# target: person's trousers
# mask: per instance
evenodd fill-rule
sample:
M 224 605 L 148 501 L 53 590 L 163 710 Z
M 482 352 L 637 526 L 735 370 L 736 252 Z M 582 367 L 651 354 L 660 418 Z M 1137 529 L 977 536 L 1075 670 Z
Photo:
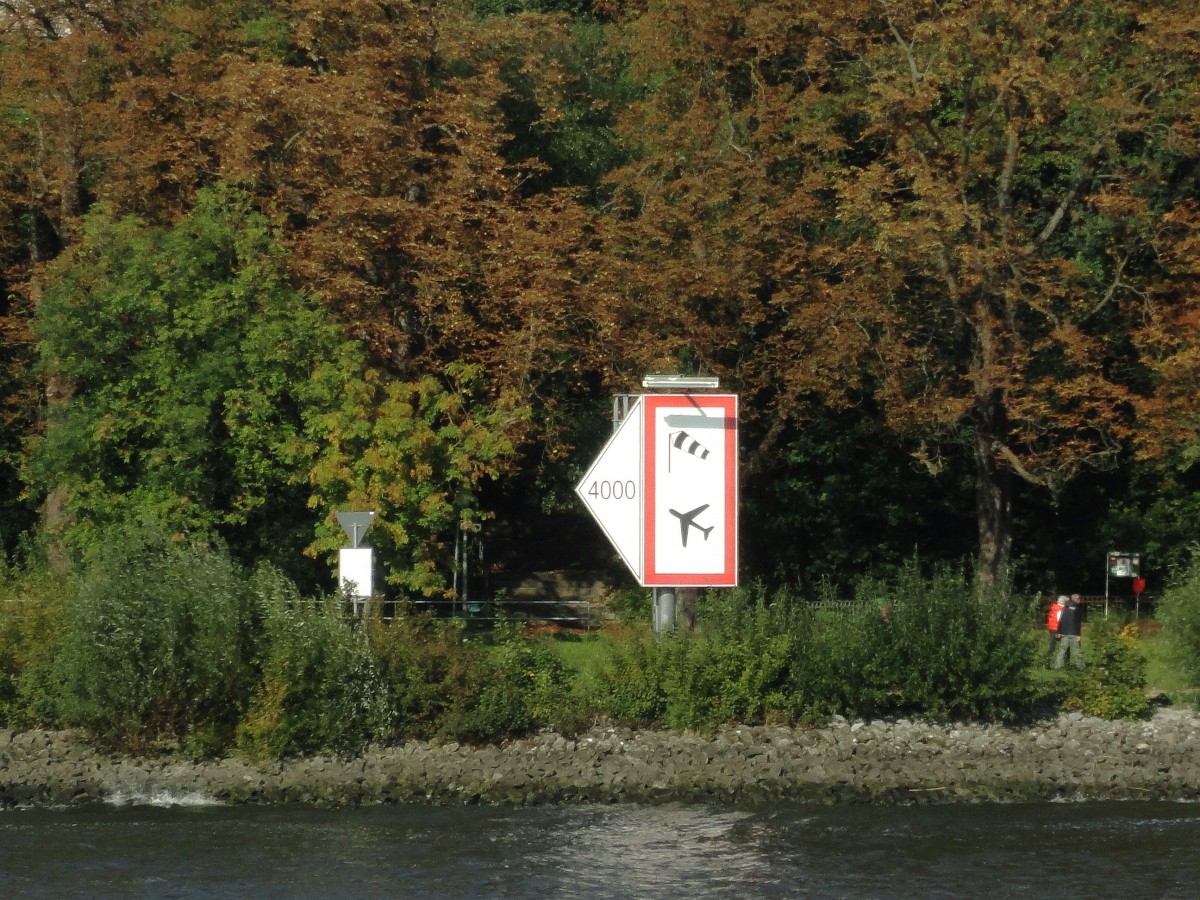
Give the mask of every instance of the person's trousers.
M 1055 661 L 1055 668 L 1063 668 L 1069 651 L 1072 663 L 1076 668 L 1082 668 L 1084 664 L 1082 659 L 1081 650 L 1080 635 L 1059 635 L 1059 646 Z

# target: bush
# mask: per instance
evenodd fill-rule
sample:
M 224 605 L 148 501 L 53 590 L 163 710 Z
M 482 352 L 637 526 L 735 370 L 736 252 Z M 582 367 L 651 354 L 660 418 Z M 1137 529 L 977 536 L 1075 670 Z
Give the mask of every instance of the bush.
M 666 720 L 668 672 L 674 667 L 673 658 L 677 653 L 679 644 L 689 639 L 687 635 L 669 635 L 657 640 L 643 629 L 630 629 L 614 632 L 607 637 L 610 643 L 608 655 L 600 665 L 596 674 L 597 702 L 602 713 L 618 724 L 632 726 L 645 726 L 662 724 Z
M 0 568 L 0 723 L 11 726 L 37 724 L 41 718 L 38 711 L 47 705 L 38 695 L 39 675 L 46 669 L 62 636 L 65 610 L 71 605 L 72 586 L 43 565 L 27 568 Z
M 654 636 L 643 630 L 627 632 L 613 640 L 609 657 L 598 673 L 599 695 L 597 702 L 603 712 L 617 723 L 634 726 L 664 725 L 686 729 L 708 729 L 725 722 L 792 721 L 812 713 L 818 706 L 803 671 L 813 664 L 813 649 L 819 638 L 818 616 L 812 608 L 781 595 L 770 602 L 754 591 L 743 589 L 704 599 L 699 609 L 700 631 Z
M 1146 660 L 1137 646 L 1136 626 L 1131 625 L 1119 626 L 1114 623 L 1100 622 L 1089 627 L 1087 641 L 1086 668 L 1067 676 L 1062 704 L 1066 708 L 1107 719 L 1136 718 L 1146 714 L 1151 707 L 1147 697 Z
M 632 588 L 619 591 L 610 595 L 608 599 L 608 605 L 617 622 L 623 625 L 637 625 L 651 620 L 653 613 L 652 591 L 642 588 Z
M 980 596 L 975 585 L 963 575 L 946 568 L 925 579 L 911 565 L 900 572 L 887 590 L 888 604 L 880 626 L 872 631 L 877 677 L 887 689 L 886 696 L 873 698 L 887 712 L 919 713 L 936 719 L 961 718 L 1010 720 L 1029 707 L 1033 694 L 1029 671 L 1036 654 L 1025 625 L 1031 613 L 1024 601 L 1001 592 Z
M 874 581 L 861 585 L 854 603 L 815 606 L 782 594 L 769 599 L 760 591 L 740 590 L 707 597 L 700 607 L 700 631 L 652 637 L 642 631 L 614 642 L 609 662 L 599 671 L 599 707 L 617 723 L 700 729 L 726 722 L 815 721 L 830 715 L 917 714 L 939 719 L 952 717 L 1011 719 L 1029 707 L 1033 697 L 1028 670 L 1035 649 L 1024 628 L 1028 612 L 1020 602 L 1001 596 L 979 599 L 971 582 L 949 571 L 925 579 L 909 568 L 890 583 Z
M 78 601 L 67 611 L 62 641 L 38 681 L 57 720 L 66 725 L 86 728 L 103 741 L 129 747 L 143 746 L 160 739 L 185 739 L 192 731 L 203 735 L 206 744 L 216 735 L 230 736 L 255 684 L 252 659 L 258 631 L 244 576 L 222 548 L 171 540 L 153 528 L 129 527 L 114 530 L 88 554 L 78 578 Z
M 502 624 L 494 630 L 490 644 L 483 648 L 480 680 L 475 691 L 464 704 L 450 711 L 442 730 L 445 736 L 468 741 L 484 741 L 519 735 L 536 729 L 557 727 L 561 730 L 573 730 L 579 721 L 571 712 L 570 671 L 552 650 L 544 638 L 533 638 L 523 635 L 515 626 Z
M 383 678 L 363 630 L 354 626 L 340 597 L 316 601 L 302 600 L 291 585 L 276 578 L 260 578 L 256 595 L 261 605 L 265 631 L 261 661 L 261 681 L 237 732 L 237 748 L 256 759 L 276 759 L 291 755 L 321 752 L 353 753 L 362 749 L 369 741 L 389 734 L 392 715 Z
M 1158 606 L 1157 617 L 1162 623 L 1164 634 L 1168 639 L 1169 653 L 1187 684 L 1194 688 L 1200 688 L 1200 559 L 1197 559 L 1186 573 L 1165 592 Z
M 887 711 L 895 693 L 889 671 L 890 657 L 886 651 L 891 631 L 878 603 L 858 601 L 851 604 L 838 604 L 813 611 L 801 652 L 793 662 L 790 675 L 790 688 L 794 696 L 794 706 L 801 718 L 811 721 L 820 721 L 832 715 L 856 716 Z
M 368 632 L 372 654 L 376 661 L 393 716 L 391 725 L 393 737 L 432 737 L 440 733 L 451 714 L 468 706 L 485 678 L 482 651 L 478 644 L 465 640 L 463 621 L 458 619 L 438 619 L 427 613 L 419 614 L 402 607 L 391 621 L 385 622 L 377 617 L 370 623 Z

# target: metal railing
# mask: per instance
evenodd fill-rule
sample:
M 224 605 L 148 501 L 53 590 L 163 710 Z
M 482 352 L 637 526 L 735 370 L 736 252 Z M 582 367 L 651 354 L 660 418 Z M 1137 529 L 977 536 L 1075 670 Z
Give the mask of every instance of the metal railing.
M 483 600 L 473 599 L 465 601 L 454 599 L 437 600 L 429 599 L 410 601 L 414 610 L 429 610 L 440 616 L 452 617 L 457 616 L 471 622 L 493 623 L 501 620 L 529 624 L 555 625 L 582 629 L 589 632 L 601 626 L 601 609 L 588 600 L 519 600 L 495 598 Z
M 1143 593 L 1145 594 L 1095 595 L 1080 595 L 1080 601 L 1090 613 L 1101 614 L 1107 617 L 1112 614 L 1133 613 L 1135 619 L 1153 615 L 1159 598 L 1157 594 Z M 1044 598 L 1043 609 L 1049 606 L 1058 595 L 1048 595 Z

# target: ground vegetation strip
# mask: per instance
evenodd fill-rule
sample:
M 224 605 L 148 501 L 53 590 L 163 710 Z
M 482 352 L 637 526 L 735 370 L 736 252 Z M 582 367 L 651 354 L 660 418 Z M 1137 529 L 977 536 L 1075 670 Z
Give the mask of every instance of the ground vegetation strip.
M 97 545 L 75 578 L 65 580 L 49 567 L 5 573 L 0 611 L 0 723 L 10 728 L 74 729 L 99 748 L 204 759 L 229 754 L 259 762 L 316 754 L 358 754 L 370 746 L 422 741 L 486 745 L 549 729 L 568 737 L 598 725 L 707 734 L 733 724 L 811 727 L 836 719 L 910 718 L 934 722 L 1027 723 L 1061 710 L 1107 719 L 1139 721 L 1161 705 L 1185 705 L 1200 685 L 1191 625 L 1198 613 L 1194 574 L 1164 599 L 1163 622 L 1106 619 L 1096 610 L 1084 633 L 1085 668 L 1050 669 L 1040 606 L 1008 596 L 982 596 L 975 580 L 948 569 L 926 578 L 911 564 L 890 581 L 863 581 L 854 600 L 823 606 L 795 596 L 744 589 L 701 600 L 695 629 L 654 636 L 644 619 L 597 634 L 532 634 L 514 622 L 489 625 L 397 608 L 390 617 L 355 615 L 342 596 L 311 599 L 272 566 L 244 569 L 221 546 L 179 540 L 142 529 Z M 1150 659 L 1157 679 L 1171 672 L 1175 681 L 1149 682 Z

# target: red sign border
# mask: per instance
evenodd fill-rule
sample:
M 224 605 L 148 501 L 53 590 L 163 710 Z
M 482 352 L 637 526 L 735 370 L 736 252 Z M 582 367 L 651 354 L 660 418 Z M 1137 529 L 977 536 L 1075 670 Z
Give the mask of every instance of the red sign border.
M 738 395 L 724 394 L 659 394 L 642 396 L 644 447 L 648 449 L 644 454 L 643 586 L 652 587 L 676 586 L 733 587 L 737 586 L 738 538 L 738 450 L 737 443 L 738 421 Z M 657 499 L 655 469 L 656 410 L 666 408 L 695 409 L 698 404 L 722 409 L 728 425 L 724 430 L 725 442 L 725 513 L 724 532 L 725 537 L 723 571 L 714 573 L 677 573 L 657 571 L 655 553 L 655 533 L 654 528 Z

